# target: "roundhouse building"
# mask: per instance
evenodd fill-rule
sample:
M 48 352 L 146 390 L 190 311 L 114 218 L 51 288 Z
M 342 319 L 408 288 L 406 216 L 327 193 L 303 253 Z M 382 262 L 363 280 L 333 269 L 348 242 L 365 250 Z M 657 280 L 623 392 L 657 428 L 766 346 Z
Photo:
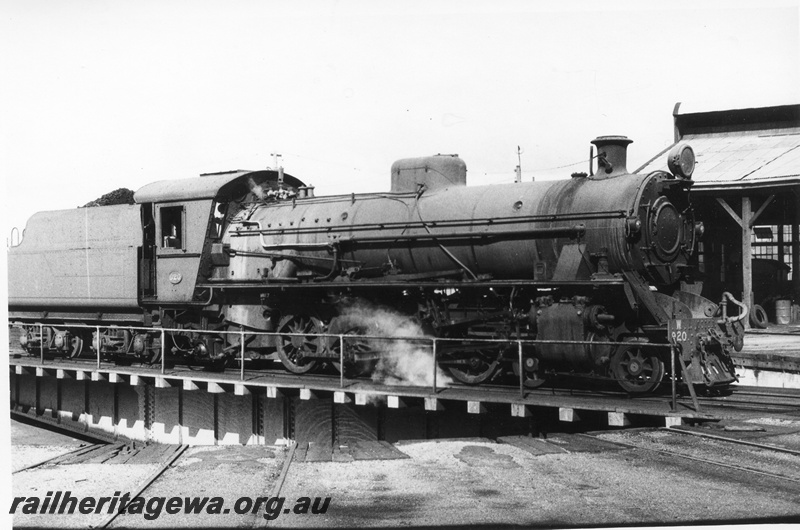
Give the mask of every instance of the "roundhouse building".
M 750 108 L 701 110 L 678 102 L 673 111 L 675 144 L 686 141 L 694 151 L 697 163 L 693 178 L 693 203 L 698 219 L 704 222 L 705 229 L 698 255 L 701 276 L 697 288 L 706 297 L 717 301 L 726 289 L 747 302 L 752 311 L 756 304 L 763 307 L 772 322 L 785 324 L 798 319 L 796 304 L 800 304 L 800 138 L 800 104 L 795 104 Z M 647 172 L 666 168 L 664 154 L 668 148 L 636 171 Z

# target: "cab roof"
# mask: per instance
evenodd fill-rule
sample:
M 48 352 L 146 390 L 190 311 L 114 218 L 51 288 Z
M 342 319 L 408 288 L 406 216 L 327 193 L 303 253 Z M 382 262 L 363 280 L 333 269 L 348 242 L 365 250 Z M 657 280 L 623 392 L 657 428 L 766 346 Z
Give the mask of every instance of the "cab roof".
M 236 170 L 227 172 L 206 174 L 193 178 L 157 181 L 146 185 L 137 190 L 134 195 L 135 202 L 140 204 L 173 201 L 206 199 L 229 200 L 234 197 L 243 195 L 254 186 L 266 181 L 277 181 L 279 172 L 271 170 Z M 284 172 L 283 182 L 288 186 L 296 188 L 304 186 L 303 182 Z

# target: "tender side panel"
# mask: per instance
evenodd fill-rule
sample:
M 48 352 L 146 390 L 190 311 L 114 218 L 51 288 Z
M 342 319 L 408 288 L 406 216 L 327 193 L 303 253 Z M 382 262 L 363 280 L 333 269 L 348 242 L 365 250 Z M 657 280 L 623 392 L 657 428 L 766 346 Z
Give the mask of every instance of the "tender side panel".
M 142 243 L 142 234 L 139 205 L 122 205 L 36 213 L 29 221 L 21 244 L 8 251 L 9 287 L 9 308 L 50 308 L 61 307 L 112 308 L 138 308 L 137 289 L 137 252 Z

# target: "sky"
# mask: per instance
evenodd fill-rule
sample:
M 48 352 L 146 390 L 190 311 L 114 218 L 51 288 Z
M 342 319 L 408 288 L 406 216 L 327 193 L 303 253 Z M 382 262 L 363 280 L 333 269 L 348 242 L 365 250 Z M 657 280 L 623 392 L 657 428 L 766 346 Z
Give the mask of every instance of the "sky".
M 469 184 L 513 182 L 519 147 L 524 180 L 562 178 L 588 167 L 589 142 L 598 135 L 623 134 L 634 140 L 629 150 L 629 169 L 635 169 L 673 142 L 672 111 L 676 102 L 691 103 L 694 108 L 731 108 L 800 101 L 800 0 L 734 1 L 605 1 L 601 2 L 473 1 L 196 1 L 2 0 L 0 12 L 0 72 L 0 168 L 4 177 L 6 237 L 37 211 L 77 207 L 119 187 L 135 189 L 157 180 L 193 177 L 205 172 L 273 167 L 276 152 L 287 172 L 314 186 L 318 195 L 388 190 L 390 165 L 399 158 L 456 152 L 467 162 Z

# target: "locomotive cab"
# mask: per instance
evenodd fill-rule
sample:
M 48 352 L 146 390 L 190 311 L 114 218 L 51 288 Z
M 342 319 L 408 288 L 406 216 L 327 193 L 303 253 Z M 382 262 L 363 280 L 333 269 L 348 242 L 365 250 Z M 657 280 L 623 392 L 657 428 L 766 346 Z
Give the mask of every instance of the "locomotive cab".
M 215 244 L 220 240 L 231 204 L 262 200 L 280 195 L 296 196 L 298 190 L 306 187 L 296 178 L 273 171 L 236 171 L 201 175 L 197 178 L 156 182 L 139 189 L 134 196 L 135 201 L 142 205 L 142 222 L 145 244 L 143 252 L 140 295 L 143 303 L 160 305 L 199 304 L 210 299 L 211 293 L 208 288 L 198 287 L 198 282 L 209 276 L 213 264 L 212 253 Z

